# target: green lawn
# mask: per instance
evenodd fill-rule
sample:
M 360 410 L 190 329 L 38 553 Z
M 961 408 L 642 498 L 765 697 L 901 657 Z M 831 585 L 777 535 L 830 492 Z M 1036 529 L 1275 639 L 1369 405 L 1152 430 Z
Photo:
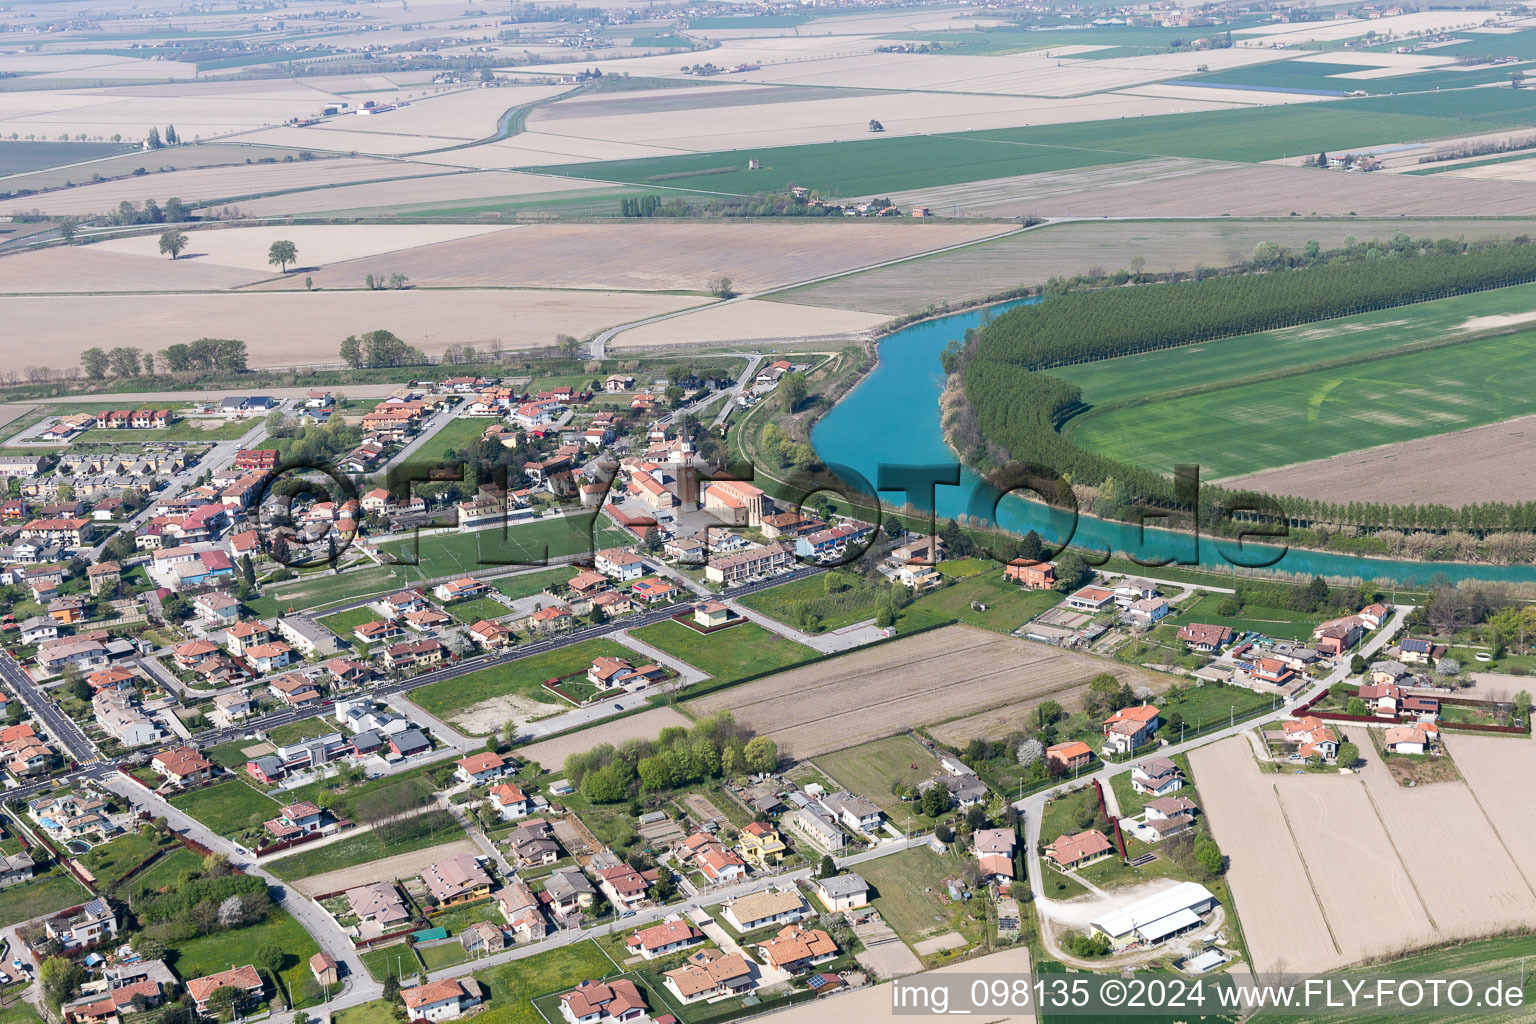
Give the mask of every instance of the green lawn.
M 443 606 L 446 611 L 461 622 L 468 624 L 484 619 L 493 620 L 510 614 L 510 610 L 504 605 L 490 597 L 482 597 Z
M 97 880 L 101 887 L 107 890 L 114 889 L 125 875 L 151 855 L 161 844 L 154 835 L 148 836 L 133 832 L 115 838 L 109 843 L 93 846 L 91 850 L 78 858 Z
M 91 896 L 78 882 L 61 870 L 56 870 L 29 882 L 0 890 L 0 928 L 85 902 Z
M 348 642 L 354 641 L 352 634 L 354 629 L 369 622 L 381 620 L 381 616 L 369 606 L 357 608 L 324 616 L 317 621 Z
M 633 652 L 611 640 L 593 639 L 545 653 L 499 665 L 414 690 L 409 695 L 410 701 L 432 714 L 442 718 L 482 701 L 515 693 L 547 703 L 565 705 L 541 686 L 545 680 L 583 670 L 598 656 L 633 657 Z
M 797 607 L 802 604 L 820 619 L 818 631 L 832 630 L 874 618 L 879 607 L 888 597 L 889 587 L 874 584 L 851 572 L 834 572 L 823 575 L 808 577 L 753 593 L 740 599 L 742 605 L 786 623 L 794 623 Z M 847 588 L 828 594 L 826 581 L 830 578 L 845 584 Z
M 390 1000 L 380 999 L 336 1011 L 331 1018 L 334 1024 L 397 1024 L 394 1015 L 395 1004 Z M 368 957 L 386 953 L 390 954 L 390 970 L 394 970 L 394 956 L 398 951 L 404 955 L 409 954 L 409 950 L 405 946 L 388 947 L 362 955 L 363 962 L 373 968 Z
M 210 760 L 222 767 L 232 770 L 243 767 L 249 759 L 243 752 L 245 748 L 256 746 L 261 741 L 240 738 L 203 749 L 202 753 Z
M 268 586 L 261 597 L 245 603 L 251 614 L 260 617 L 272 617 L 290 608 L 312 610 L 326 605 L 389 592 L 414 585 L 424 578 L 420 568 L 407 565 L 392 565 L 347 569 L 339 573 L 321 572 L 310 575 L 301 580 Z
M 747 622 L 707 635 L 701 634 L 675 621 L 667 620 L 632 632 L 634 637 L 682 660 L 722 682 L 732 681 L 754 674 L 781 669 L 821 657 L 819 652 L 778 635 L 752 622 Z
M 129 886 L 129 891 L 145 889 L 156 890 L 178 885 L 183 875 L 201 870 L 202 858 L 184 847 L 178 847 L 163 854 L 154 863 L 134 877 Z
M 490 566 L 545 564 L 549 558 L 585 553 L 633 542 L 633 537 L 592 513 L 567 517 L 551 517 L 509 527 L 505 531 L 495 528 L 466 533 L 448 532 L 409 537 L 380 544 L 381 551 L 405 563 L 419 560 L 421 572 L 433 578 L 460 573 L 472 573 Z
M 326 720 L 317 717 L 302 720 L 273 728 L 267 733 L 269 741 L 278 745 L 287 745 L 303 739 L 316 737 L 337 731 L 336 725 Z
M 441 844 L 463 838 L 462 829 L 456 827 L 433 834 L 425 833 L 387 844 L 372 832 L 367 832 L 320 847 L 286 856 L 270 863 L 267 868 L 275 875 L 285 881 L 299 879 Z
M 496 420 L 486 417 L 460 417 L 448 421 L 417 449 L 410 457 L 410 464 L 428 466 L 435 465 L 447 458 L 450 451 L 457 452 L 461 459 L 477 445 L 485 430 Z
M 1456 342 L 1455 329 L 1469 318 L 1529 310 L 1536 301 L 1536 285 L 1520 285 L 1335 320 L 1050 371 L 1081 386 L 1091 410 L 1068 424 L 1067 433 L 1080 445 L 1118 458 L 1156 467 L 1196 461 L 1212 479 L 1485 424 L 1535 411 L 1536 331 L 1515 331 Z
M 979 924 L 969 921 L 965 903 L 944 902 L 949 898 L 942 879 L 961 874 L 965 861 L 957 855 L 949 854 L 942 856 L 923 846 L 859 865 L 857 871 L 878 893 L 873 903 L 887 922 L 908 944 L 931 934 L 956 930 L 974 939 L 979 933 Z
M 276 801 L 239 780 L 233 780 L 174 796 L 169 800 L 172 805 L 194 817 L 221 836 L 233 836 L 274 817 L 280 806 Z
M 489 585 L 508 598 L 513 600 L 541 593 L 554 584 L 567 582 L 577 571 L 567 567 L 561 567 L 544 571 L 519 573 L 486 581 Z
M 1287 609 L 1272 608 L 1254 605 L 1241 607 L 1238 616 L 1222 616 L 1216 611 L 1225 595 L 1209 595 L 1186 603 L 1182 607 L 1178 621 L 1230 626 L 1235 632 L 1256 631 L 1275 638 L 1295 640 L 1305 640 L 1310 638 L 1312 630 L 1323 618 L 1319 615 Z
M 274 944 L 289 954 L 280 975 L 298 1005 L 304 1005 L 303 983 L 311 977 L 307 960 L 320 949 L 307 931 L 287 912 L 274 906 L 261 922 L 246 927 L 199 936 L 176 945 L 173 966 L 180 977 L 188 979 L 252 963 L 258 950 L 269 944 Z
M 944 774 L 937 761 L 922 745 L 908 735 L 898 735 L 815 757 L 816 765 L 835 779 L 836 783 L 876 803 L 897 827 L 905 827 L 909 818 L 914 829 L 933 825 L 934 819 L 922 814 L 918 801 L 903 802 L 890 793 L 892 783 L 898 781 L 909 787 Z
M 565 991 L 588 979 L 599 979 L 619 973 L 611 961 L 593 942 L 587 941 L 497 966 L 473 975 L 487 990 L 489 1009 L 476 1018 L 477 1024 L 546 1024 L 532 1004 L 533 999 L 546 994 Z
M 420 787 L 430 789 L 447 787 L 455 769 L 453 761 L 424 764 L 406 771 L 350 785 L 337 778 L 319 780 L 291 790 L 287 798 L 292 802 L 317 801 L 323 793 L 332 793 L 331 811 L 338 817 L 357 819 L 358 808 L 364 799 L 380 792 L 400 788 L 403 795 Z
M 422 966 L 417 956 L 411 947 L 402 943 L 377 948 L 361 954 L 361 959 L 370 974 L 377 980 L 381 982 L 392 972 L 398 977 L 409 977 L 417 973 Z M 377 1006 L 378 1003 L 364 1004 L 370 1007 Z M 393 1017 L 389 1017 L 390 1024 L 394 1024 Z M 338 1020 L 342 1019 L 338 1014 Z
M 205 422 L 212 424 L 211 420 L 201 417 L 198 421 L 182 419 L 163 429 L 91 429 L 81 436 L 79 443 L 90 444 L 140 444 L 152 442 L 178 442 L 217 441 L 238 439 L 250 431 L 257 423 L 253 420 L 238 420 L 217 423 L 206 429 L 199 424 Z
M 985 571 L 925 594 L 908 607 L 898 621 L 898 628 L 912 629 L 952 619 L 1000 632 L 1010 633 L 1037 615 L 1059 603 L 1062 596 L 1052 591 L 1028 591 L 1003 579 L 1001 567 L 993 565 Z M 984 610 L 973 609 L 973 601 L 984 606 Z

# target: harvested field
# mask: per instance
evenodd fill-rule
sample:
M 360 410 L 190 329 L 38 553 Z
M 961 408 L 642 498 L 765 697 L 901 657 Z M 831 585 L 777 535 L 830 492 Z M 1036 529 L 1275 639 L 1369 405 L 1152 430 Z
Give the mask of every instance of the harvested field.
M 418 209 L 435 209 L 458 205 L 472 205 L 480 201 L 548 194 L 587 192 L 599 194 L 620 190 L 590 182 L 557 177 L 502 171 L 478 171 L 454 174 L 438 174 L 429 179 L 417 178 L 329 188 L 318 188 L 236 204 L 242 215 L 254 217 L 295 214 L 376 212 L 395 213 Z
M 85 161 L 77 159 L 69 164 L 48 169 L 0 177 L 0 191 L 63 187 L 67 181 L 78 185 L 98 174 L 104 178 L 131 175 L 138 168 L 145 167 L 150 180 L 164 169 L 181 170 L 224 165 L 246 165 L 247 161 L 271 158 L 281 161 L 290 156 L 298 160 L 300 150 L 227 143 L 210 143 L 173 147 L 150 153 L 137 150 L 120 156 Z
M 690 701 L 686 707 L 697 716 L 730 709 L 739 721 L 776 740 L 781 751 L 794 758 L 805 758 L 899 733 L 911 727 L 998 706 L 1033 700 L 1056 699 L 1096 673 L 1112 668 L 1112 663 L 963 626 L 950 626 L 799 668 Z M 1152 682 L 1149 674 L 1135 673 L 1136 682 Z
M 162 256 L 131 255 L 93 245 L 70 247 L 54 247 L 16 252 L 0 258 L 0 293 L 122 292 L 223 290 L 249 282 L 255 277 L 250 271 L 193 260 L 173 262 Z M 158 245 L 158 236 L 144 236 L 150 244 Z
M 368 863 L 308 877 L 289 883 L 297 890 L 307 896 L 337 891 L 376 881 L 408 878 L 417 875 L 430 864 L 461 853 L 479 856 L 483 853 L 472 840 L 464 839 L 373 861 Z
M 783 302 L 750 300 L 715 306 L 684 316 L 642 326 L 619 333 L 608 344 L 609 349 L 662 348 L 681 345 L 746 344 L 753 342 L 790 342 L 853 335 L 872 330 L 888 319 L 883 315 L 829 307 L 806 306 Z
M 1327 910 L 1330 927 L 1337 942 L 1351 961 L 1384 951 L 1405 936 L 1427 936 L 1435 927 L 1365 790 L 1352 776 L 1275 777 L 1275 791 L 1294 844 L 1307 866 L 1318 898 Z M 1413 876 L 1423 888 L 1426 880 L 1420 872 Z M 1422 834 L 1428 823 L 1422 819 L 1416 825 Z M 1372 879 L 1370 885 L 1360 885 L 1361 877 Z M 1284 843 L 1285 832 L 1273 838 Z
M 171 343 L 205 337 L 235 337 L 248 341 L 251 366 L 294 365 L 337 362 L 336 347 L 345 336 L 383 323 L 407 342 L 435 355 L 452 342 L 482 346 L 497 338 L 508 348 L 547 346 L 558 332 L 582 336 L 606 327 L 688 307 L 702 301 L 695 297 L 623 293 L 497 290 L 345 292 L 187 294 L 168 305 L 161 295 L 23 296 L 7 301 L 12 325 L 33 341 L 29 349 L 6 348 L 0 368 L 20 371 L 43 351 L 57 367 L 77 365 L 81 351 L 110 334 L 118 343 L 155 351 Z
M 1410 876 L 1415 879 L 1435 928 L 1436 941 L 1460 937 L 1475 937 L 1529 924 L 1536 912 L 1536 893 L 1531 883 L 1532 862 L 1523 873 L 1499 837 L 1485 812 L 1487 805 L 1506 802 L 1509 775 L 1499 782 L 1485 779 L 1480 801 L 1466 782 L 1447 782 L 1407 789 L 1389 777 L 1379 758 L 1370 757 L 1362 774 L 1365 788 Z M 1445 870 L 1457 857 L 1457 851 L 1476 850 L 1475 870 Z M 1458 734 L 1446 744 L 1454 756 L 1459 755 L 1462 737 Z M 1529 741 L 1510 739 L 1511 744 L 1529 745 Z
M 980 972 L 989 972 L 1007 975 L 1024 975 L 1031 969 L 1028 945 L 1020 944 L 1012 948 L 919 975 L 915 979 L 954 974 L 970 975 Z M 837 1021 L 878 1021 L 891 1015 L 892 996 L 889 988 L 878 985 L 871 985 L 839 995 L 835 1011 Z M 818 999 L 787 1008 L 774 1016 L 774 1024 L 827 1024 L 829 1008 Z M 993 1024 L 1033 1024 L 1038 1019 L 1032 1011 L 1026 1011 L 1005 1016 L 989 1015 L 986 1019 Z M 919 1013 L 906 1019 L 951 1020 L 952 1016 Z
M 1293 212 L 1305 216 L 1482 216 L 1493 217 L 1536 215 L 1536 189 L 1523 182 L 1458 180 L 1449 173 L 1427 176 L 1346 174 L 1266 164 L 1236 167 L 1218 165 L 1206 173 L 1181 179 L 1180 187 L 1172 188 L 1161 182 L 1130 183 L 1120 187 L 1015 198 L 971 206 L 972 216 L 1182 217 L 1186 216 L 1289 217 Z M 924 202 L 922 189 L 899 193 Z
M 534 132 L 522 132 L 508 139 L 492 143 L 417 157 L 414 162 L 420 166 L 436 164 L 458 167 L 487 168 L 535 167 L 579 162 L 634 159 L 653 156 L 674 155 L 676 150 L 646 145 L 635 145 L 569 137 L 565 135 Z
M 322 266 L 390 254 L 390 272 L 401 270 L 411 276 L 413 284 L 422 284 L 414 274 L 396 265 L 410 258 L 406 251 L 510 229 L 504 227 L 442 224 L 412 225 L 293 225 L 221 228 L 188 232 L 188 249 L 176 262 L 195 260 L 200 264 L 227 266 L 253 272 L 246 278 L 277 276 L 280 270 L 268 263 L 268 248 L 277 238 L 292 241 L 298 249 L 298 263 L 289 265 L 288 276 L 302 289 L 304 274 Z M 99 242 L 88 247 L 89 251 L 107 251 L 152 259 L 158 264 L 171 264 L 158 250 L 158 236 L 150 234 Z M 357 287 L 356 274 L 348 274 L 347 280 L 333 282 L 336 286 Z
M 1520 801 L 1510 800 L 1501 796 L 1512 780 L 1536 778 L 1536 743 L 1514 737 L 1455 734 L 1451 741 L 1457 766 L 1491 827 L 1496 845 L 1511 856 L 1527 885 L 1536 884 L 1536 827 Z
M 571 753 L 580 752 L 602 743 L 620 744 L 629 739 L 655 739 L 663 728 L 674 726 L 688 727 L 693 723 L 687 718 L 672 708 L 658 708 L 553 739 L 518 748 L 518 756 L 537 761 L 550 770 L 558 771 Z
M 1526 741 L 1510 741 L 1508 754 L 1491 738 L 1477 738 L 1471 755 L 1476 782 L 1445 782 L 1411 789 L 1396 785 L 1378 759 L 1369 756 L 1361 774 L 1350 776 L 1261 774 L 1243 737 L 1236 737 L 1192 751 L 1189 759 L 1216 837 L 1230 859 L 1228 874 L 1256 970 L 1273 970 L 1282 960 L 1290 971 L 1326 970 L 1416 946 L 1494 933 L 1528 922 L 1536 911 L 1536 894 L 1529 881 L 1534 863 L 1516 864 L 1536 852 L 1523 821 L 1500 811 L 1502 828 L 1496 829 L 1486 812 L 1495 796 L 1530 757 Z M 1466 849 L 1478 850 L 1476 872 L 1457 868 Z M 1504 831 L 1516 837 L 1512 847 L 1504 842 Z
M 424 241 L 415 250 L 391 255 L 388 269 L 405 273 L 417 287 L 536 287 L 655 290 L 704 290 L 713 277 L 729 276 L 736 291 L 749 293 L 994 235 L 1007 228 L 991 225 L 860 222 L 765 222 L 677 223 L 642 221 L 612 224 L 530 225 L 511 228 L 373 227 L 363 229 L 406 240 L 419 230 Z M 313 274 L 316 287 L 354 287 L 371 265 L 338 263 Z M 304 288 L 303 279 L 292 276 L 264 287 Z M 335 233 L 361 230 L 350 227 L 308 229 L 325 239 Z M 304 263 L 312 262 L 303 243 L 296 238 Z M 261 229 L 262 238 L 277 229 Z M 193 235 L 194 249 L 202 239 Z
M 1526 467 L 1536 466 L 1536 417 L 1526 416 L 1511 420 L 1373 448 L 1225 480 L 1223 486 L 1339 502 L 1364 501 L 1394 504 L 1443 504 L 1455 507 L 1476 502 L 1522 502 L 1528 500 L 1536 481 Z
M 360 158 L 306 161 L 250 166 L 242 165 L 174 171 L 166 174 L 83 185 L 70 189 L 0 201 L 0 211 L 7 213 L 39 213 L 49 215 L 81 215 L 114 212 L 123 200 L 140 204 L 152 197 L 161 202 L 175 195 L 190 205 L 202 203 L 219 203 L 290 189 L 316 188 L 353 182 L 393 179 L 437 173 L 439 169 L 401 162 Z
M 856 309 L 895 315 L 921 311 L 931 304 L 981 298 L 1019 285 L 1043 283 L 1052 276 L 1085 273 L 1096 266 L 1113 272 L 1140 255 L 1149 271 L 1228 265 L 1251 255 L 1256 245 L 1266 240 L 1297 249 L 1313 238 L 1325 246 L 1339 245 L 1350 234 L 1362 241 L 1387 239 L 1400 230 L 1413 236 L 1482 238 L 1507 237 L 1536 231 L 1536 219 L 1420 221 L 1353 218 L 1331 222 L 1209 220 L 1139 224 L 1127 222 L 1082 222 L 1046 226 L 951 252 L 779 293 L 770 300 Z M 1189 161 L 1147 161 L 1087 171 L 1081 177 L 1152 164 L 1176 178 Z M 1008 181 L 1049 178 L 1066 188 L 1072 187 L 1066 175 L 1037 175 Z M 1381 480 L 1380 487 L 1396 486 L 1396 480 Z M 947 211 L 947 204 L 935 201 L 933 207 Z M 956 199 L 963 213 L 966 199 Z M 974 186 L 954 186 L 958 192 Z

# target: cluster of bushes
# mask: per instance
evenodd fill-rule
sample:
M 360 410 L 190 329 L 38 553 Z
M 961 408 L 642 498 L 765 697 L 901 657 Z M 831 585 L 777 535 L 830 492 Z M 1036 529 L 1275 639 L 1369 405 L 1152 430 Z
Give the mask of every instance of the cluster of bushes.
M 569 755 L 564 764 L 567 779 L 594 803 L 619 803 L 639 793 L 659 792 L 710 779 L 727 778 L 745 772 L 773 772 L 778 766 L 777 744 L 765 737 L 753 737 L 751 730 L 737 724 L 730 712 L 720 712 L 687 728 L 679 726 L 664 729 L 656 741 L 630 740 L 619 746 L 603 743 L 585 752 Z

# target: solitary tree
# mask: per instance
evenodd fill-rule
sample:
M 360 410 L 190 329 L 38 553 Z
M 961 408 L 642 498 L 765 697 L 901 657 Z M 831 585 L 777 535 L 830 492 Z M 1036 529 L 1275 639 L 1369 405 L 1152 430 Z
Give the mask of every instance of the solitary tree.
M 288 240 L 278 240 L 273 242 L 269 250 L 269 264 L 280 266 L 281 270 L 286 273 L 287 264 L 297 262 L 297 252 L 295 244 Z
M 60 237 L 67 245 L 73 245 L 75 240 L 78 225 L 78 221 L 72 217 L 67 217 L 60 221 L 57 228 Z
M 1359 750 L 1356 744 L 1349 742 L 1339 744 L 1336 760 L 1341 767 L 1353 767 L 1359 760 Z
M 169 254 L 173 261 L 179 257 L 180 252 L 184 251 L 188 244 L 188 237 L 184 232 L 172 229 L 161 234 L 159 241 L 159 251 L 163 254 Z

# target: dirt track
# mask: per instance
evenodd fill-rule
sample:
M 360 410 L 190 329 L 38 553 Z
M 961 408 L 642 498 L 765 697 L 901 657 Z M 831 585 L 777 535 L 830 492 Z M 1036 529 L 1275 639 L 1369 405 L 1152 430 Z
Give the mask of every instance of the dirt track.
M 729 709 L 740 722 L 775 740 L 783 754 L 802 759 L 890 735 L 911 727 L 1021 701 L 1051 698 L 1111 667 L 1107 662 L 964 626 L 952 626 L 786 672 L 688 702 L 689 711 L 701 715 Z

